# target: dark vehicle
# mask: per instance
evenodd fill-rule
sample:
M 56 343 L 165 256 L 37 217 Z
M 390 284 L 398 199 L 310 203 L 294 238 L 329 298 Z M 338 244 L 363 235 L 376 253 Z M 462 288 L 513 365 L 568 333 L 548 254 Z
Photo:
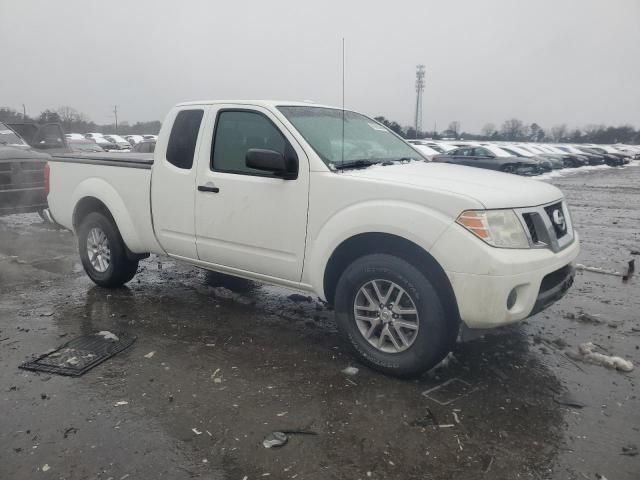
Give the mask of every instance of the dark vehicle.
M 466 146 L 451 151 L 445 154 L 438 155 L 433 158 L 434 162 L 457 164 L 500 171 L 510 173 L 527 176 L 531 176 L 538 175 L 542 173 L 538 162 L 524 158 L 517 157 L 510 155 L 498 148 L 490 146 Z
M 582 147 L 581 145 L 580 150 L 585 152 L 590 153 L 598 154 L 603 156 L 606 164 L 610 166 L 621 166 L 630 163 L 626 155 L 619 153 L 614 153 L 608 152 L 604 149 L 597 147 Z
M 602 165 L 606 163 L 606 159 L 604 155 L 585 151 L 584 149 L 578 149 L 574 147 L 560 146 L 555 147 L 568 153 L 580 155 L 580 157 L 584 157 L 589 165 Z
M 44 177 L 45 173 L 45 164 L 51 158 L 48 154 L 35 151 L 12 129 L 0 122 L 0 215 L 31 212 L 35 211 L 42 212 L 47 206 Z
M 506 152 L 516 157 L 523 158 L 527 158 L 533 161 L 537 161 L 541 170 L 547 172 L 548 172 L 554 169 L 560 169 L 564 168 L 563 162 L 554 158 L 546 158 L 540 155 L 531 153 L 526 150 L 517 147 L 500 145 L 500 148 Z
M 154 153 L 155 149 L 156 141 L 154 140 L 144 140 L 136 144 L 131 148 L 131 152 L 140 153 Z
M 9 123 L 8 126 L 22 138 L 31 148 L 44 151 L 51 154 L 69 153 L 70 151 L 62 128 L 60 124 L 54 123 L 39 124 L 33 123 Z
M 94 153 L 105 152 L 105 150 L 98 144 L 90 140 L 67 139 L 67 143 L 72 154 L 73 153 Z
M 555 159 L 562 162 L 565 168 L 575 168 L 587 165 L 588 163 L 587 158 L 581 155 L 554 149 L 549 146 L 543 145 L 531 145 L 527 144 L 526 148 L 534 153 L 538 154 L 543 157 L 549 159 Z

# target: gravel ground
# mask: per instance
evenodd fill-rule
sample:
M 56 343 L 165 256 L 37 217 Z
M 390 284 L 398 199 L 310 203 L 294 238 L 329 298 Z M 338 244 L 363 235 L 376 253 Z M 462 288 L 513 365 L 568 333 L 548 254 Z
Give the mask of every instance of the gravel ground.
M 419 380 L 401 381 L 367 370 L 345 352 L 335 330 L 332 313 L 314 300 L 282 288 L 229 281 L 157 256 L 144 261 L 130 287 L 109 292 L 94 286 L 81 271 L 72 234 L 41 223 L 36 214 L 0 217 L 0 479 L 248 479 L 480 479 L 522 478 L 595 479 L 599 473 L 611 480 L 637 479 L 640 466 L 640 407 L 637 388 L 638 368 L 627 374 L 574 359 L 572 354 L 582 342 L 594 342 L 599 350 L 640 364 L 640 293 L 637 276 L 625 283 L 619 275 L 580 270 L 570 293 L 553 307 L 515 326 L 489 331 L 464 331 L 451 360 Z M 640 168 L 635 164 L 622 169 L 594 168 L 546 178 L 565 192 L 582 239 L 580 264 L 622 273 L 640 248 Z M 137 336 L 135 345 L 77 379 L 18 370 L 19 364 L 76 336 L 103 330 Z M 310 430 L 318 435 L 290 435 L 287 446 L 265 450 L 261 441 L 275 430 Z M 341 372 L 350 365 L 359 369 L 353 376 Z

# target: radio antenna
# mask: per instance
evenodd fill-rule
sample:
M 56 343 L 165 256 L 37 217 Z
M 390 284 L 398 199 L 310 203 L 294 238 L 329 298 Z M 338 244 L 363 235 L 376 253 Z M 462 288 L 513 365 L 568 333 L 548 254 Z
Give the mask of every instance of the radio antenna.
M 342 131 L 341 154 L 341 160 L 344 164 L 344 152 L 345 130 L 345 40 L 343 36 L 342 41 Z

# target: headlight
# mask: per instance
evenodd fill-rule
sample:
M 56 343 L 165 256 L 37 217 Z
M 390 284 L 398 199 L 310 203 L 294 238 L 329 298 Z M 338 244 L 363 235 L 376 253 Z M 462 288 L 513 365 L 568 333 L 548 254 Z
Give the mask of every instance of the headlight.
M 456 222 L 481 239 L 490 245 L 495 247 L 508 248 L 529 248 L 530 246 L 523 227 L 521 223 L 513 210 L 506 209 L 504 210 L 471 210 L 463 212 L 457 219 Z

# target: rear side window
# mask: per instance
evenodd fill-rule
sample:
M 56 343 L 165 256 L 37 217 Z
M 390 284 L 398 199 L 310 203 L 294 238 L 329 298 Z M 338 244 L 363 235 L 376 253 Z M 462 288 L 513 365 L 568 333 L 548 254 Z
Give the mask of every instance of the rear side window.
M 169 139 L 167 148 L 166 157 L 167 161 L 179 168 L 188 169 L 192 168 L 198 134 L 203 114 L 203 110 L 182 110 L 177 115 L 172 128 Z
M 272 122 L 260 113 L 247 111 L 223 111 L 219 113 L 215 132 L 214 143 L 211 157 L 213 170 L 230 173 L 247 174 L 264 176 L 269 174 L 263 171 L 253 169 L 246 166 L 245 158 L 248 149 L 263 149 L 276 151 L 287 157 L 296 156 L 287 141 L 281 133 Z

